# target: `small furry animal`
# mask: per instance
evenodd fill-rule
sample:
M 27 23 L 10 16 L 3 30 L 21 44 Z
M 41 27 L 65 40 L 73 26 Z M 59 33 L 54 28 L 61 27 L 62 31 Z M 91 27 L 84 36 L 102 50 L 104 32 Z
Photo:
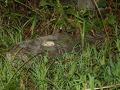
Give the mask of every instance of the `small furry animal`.
M 34 39 L 21 42 L 16 45 L 8 51 L 6 55 L 9 62 L 10 62 L 15 59 L 19 59 L 18 58 L 24 61 L 28 60 L 29 55 L 35 55 L 39 53 L 38 57 L 40 55 L 42 55 L 42 56 L 46 55 L 46 52 L 48 52 L 48 56 L 51 58 L 53 58 L 57 55 L 55 54 L 63 55 L 64 53 L 72 51 L 72 50 L 76 43 L 79 43 L 77 42 L 81 40 L 78 40 L 78 39 L 71 36 L 66 33 L 59 33 L 57 34 L 45 36 L 38 38 Z

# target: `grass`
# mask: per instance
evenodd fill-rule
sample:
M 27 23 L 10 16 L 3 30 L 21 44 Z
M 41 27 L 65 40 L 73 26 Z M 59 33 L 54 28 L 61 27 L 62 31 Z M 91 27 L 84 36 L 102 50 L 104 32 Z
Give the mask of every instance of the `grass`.
M 90 11 L 87 18 L 86 15 L 86 11 L 83 13 L 68 5 L 69 6 L 62 6 L 59 2 L 55 5 L 52 4 L 52 6 L 48 8 L 46 5 L 41 9 L 37 11 L 38 10 L 32 10 L 28 13 L 33 13 L 28 16 L 24 17 L 23 16 L 23 15 L 15 13 L 15 11 L 10 17 L 9 14 L 4 13 L 1 19 L 1 20 L 9 16 L 8 21 L 3 22 L 2 27 L 0 30 L 0 90 L 69 90 L 89 90 L 98 89 L 103 90 L 104 88 L 112 90 L 116 90 L 120 89 L 120 36 L 120 32 L 118 29 L 117 25 L 112 25 L 113 33 L 112 31 L 111 40 L 109 44 L 107 41 L 103 44 L 99 50 L 94 46 L 89 45 L 89 44 L 84 41 L 84 34 L 89 31 L 89 29 L 94 25 L 91 21 L 92 25 L 86 21 L 89 17 L 90 15 Z M 71 30 L 81 33 L 82 45 L 87 47 L 82 49 L 77 53 L 73 51 L 69 53 L 65 53 L 61 58 L 58 54 L 55 59 L 50 59 L 47 55 L 43 57 L 39 58 L 35 56 L 30 56 L 27 62 L 19 62 L 22 60 L 17 59 L 16 65 L 13 65 L 13 63 L 8 62 L 7 58 L 6 53 L 11 47 L 19 42 L 29 39 L 37 37 L 39 37 L 42 33 L 43 35 L 51 33 L 51 29 L 53 29 L 53 33 L 59 29 L 62 29 L 64 32 L 64 27 L 67 27 L 65 28 L 67 32 L 71 32 Z M 36 31 L 39 27 L 41 30 Z M 17 1 L 21 6 L 21 2 Z M 21 21 L 25 19 L 25 20 L 26 21 L 22 22 Z M 60 10 L 58 6 L 62 7 L 61 8 Z M 29 61 L 32 64 L 28 64 Z M 5 9 L 3 6 L 3 10 Z M 97 28 L 95 29 L 99 29 L 101 28 Z
M 6 90 L 19 90 L 17 89 L 23 90 L 27 89 L 28 90 L 54 90 L 61 90 L 65 89 L 76 90 L 85 90 L 89 88 L 91 88 L 91 90 L 93 90 L 93 88 L 98 87 L 102 89 L 103 86 L 114 85 L 119 84 L 120 82 L 120 76 L 119 78 L 120 72 L 120 57 L 119 53 L 114 54 L 114 56 L 110 56 L 112 55 L 111 52 L 112 47 L 109 46 L 109 49 L 107 43 L 105 46 L 104 45 L 100 51 L 98 51 L 93 47 L 89 46 L 89 43 L 87 47 L 84 51 L 81 51 L 81 53 L 73 54 L 76 52 L 67 53 L 63 56 L 61 57 L 57 57 L 57 59 L 52 61 L 53 62 L 49 62 L 49 58 L 45 56 L 40 59 L 38 58 L 30 58 L 33 60 L 29 61 L 33 64 L 31 66 L 27 66 L 27 64 L 23 65 L 21 65 L 22 63 L 18 61 L 17 63 L 17 67 L 15 69 L 12 64 L 7 62 L 6 56 L 5 56 L 1 54 L 0 59 L 1 57 L 0 70 L 1 74 L 0 78 L 1 84 L 1 89 Z M 117 39 L 114 45 L 116 45 L 117 49 L 119 50 L 120 45 L 120 41 Z

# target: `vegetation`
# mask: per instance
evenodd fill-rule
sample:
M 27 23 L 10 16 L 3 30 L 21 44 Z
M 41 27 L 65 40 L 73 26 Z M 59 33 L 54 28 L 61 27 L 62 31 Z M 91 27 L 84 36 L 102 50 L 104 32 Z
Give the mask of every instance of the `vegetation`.
M 111 89 L 111 90 L 115 89 L 116 90 L 120 89 L 120 44 L 119 15 L 120 2 L 116 0 L 115 2 L 108 0 L 103 6 L 100 1 L 97 6 L 106 8 L 106 14 L 102 18 L 104 19 L 99 18 L 99 13 L 97 18 L 88 8 L 82 10 L 78 8 L 71 5 L 62 4 L 57 0 L 56 1 L 52 0 L 23 0 L 1 0 L 0 11 L 0 90 L 62 90 L 66 89 L 75 90 L 91 90 L 98 89 L 103 90 L 103 88 Z M 58 33 L 65 31 L 72 34 L 81 35 L 82 40 L 82 44 L 83 48 L 81 49 L 79 53 L 74 52 L 74 50 L 70 53 L 66 53 L 61 58 L 58 54 L 52 61 L 47 55 L 43 57 L 39 58 L 32 56 L 29 57 L 29 62 L 33 64 L 29 65 L 27 61 L 22 63 L 18 58 L 17 62 L 17 66 L 13 66 L 13 63 L 9 63 L 6 56 L 6 52 L 14 45 L 22 41 L 46 35 Z M 101 46 L 99 50 L 95 45 L 91 46 L 84 41 L 84 35 L 92 32 L 92 35 L 97 35 L 95 34 L 102 33 L 101 35 L 106 34 L 106 42 Z M 105 2 L 107 0 L 100 0 Z

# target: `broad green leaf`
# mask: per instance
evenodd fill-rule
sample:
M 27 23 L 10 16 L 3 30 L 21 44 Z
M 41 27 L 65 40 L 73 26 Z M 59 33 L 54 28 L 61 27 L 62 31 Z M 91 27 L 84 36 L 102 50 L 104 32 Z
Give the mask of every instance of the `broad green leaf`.
M 47 4 L 46 0 L 40 0 L 39 5 L 39 6 L 43 6 L 47 5 Z
M 63 18 L 59 20 L 57 20 L 57 24 L 60 29 L 62 29 L 62 25 L 63 27 L 65 20 L 64 22 L 64 18 Z
M 111 14 L 110 14 L 105 15 L 108 17 L 108 21 L 107 19 L 108 24 L 112 25 L 116 23 L 115 16 Z
M 76 6 L 77 2 L 78 4 L 78 0 L 72 0 Z
M 98 27 L 102 28 L 102 24 L 100 19 L 96 19 L 94 22 L 94 24 Z
M 98 4 L 98 7 L 105 7 L 107 3 L 107 1 L 105 0 L 99 0 L 97 4 Z
M 73 9 L 68 9 L 67 12 L 67 14 L 75 15 L 75 10 Z
M 85 32 L 88 33 L 91 29 L 91 25 L 90 24 L 86 22 L 85 25 Z

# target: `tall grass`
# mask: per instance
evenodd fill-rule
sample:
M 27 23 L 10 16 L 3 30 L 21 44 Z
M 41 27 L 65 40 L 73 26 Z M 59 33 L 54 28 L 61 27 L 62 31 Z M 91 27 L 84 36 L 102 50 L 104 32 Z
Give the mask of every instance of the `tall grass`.
M 101 90 L 102 90 L 102 86 L 113 85 L 119 84 L 120 82 L 120 78 L 119 76 L 120 72 L 119 67 L 120 69 L 120 60 L 119 53 L 117 53 L 113 56 L 110 55 L 112 55 L 110 51 L 106 49 L 103 49 L 108 46 L 103 47 L 100 51 L 97 51 L 95 48 L 88 45 L 81 53 L 77 53 L 75 56 L 74 53 L 68 53 L 66 54 L 62 57 L 57 60 L 52 60 L 52 62 L 49 62 L 49 58 L 47 57 L 41 58 L 33 58 L 31 62 L 32 63 L 31 66 L 30 66 L 26 68 L 23 66 L 18 72 L 18 70 L 21 65 L 19 63 L 17 68 L 13 67 L 11 63 L 8 63 L 6 57 L 2 55 L 1 56 L 0 70 L 1 74 L 0 79 L 1 77 L 1 85 L 2 89 L 7 90 L 11 89 L 14 90 L 22 88 L 28 88 L 30 89 L 31 87 L 37 90 L 42 90 L 40 89 L 49 90 L 54 90 L 58 89 L 63 90 L 61 89 L 80 90 L 84 90 L 88 88 L 91 88 L 91 90 L 96 87 L 101 87 Z M 117 48 L 119 42 L 117 40 L 116 45 Z M 26 73 L 31 80 L 27 79 Z M 30 84 L 31 82 L 33 86 L 30 86 L 26 84 Z M 15 72 L 17 72 L 16 75 L 15 74 L 14 76 Z M 21 81 L 23 80 L 24 82 Z

